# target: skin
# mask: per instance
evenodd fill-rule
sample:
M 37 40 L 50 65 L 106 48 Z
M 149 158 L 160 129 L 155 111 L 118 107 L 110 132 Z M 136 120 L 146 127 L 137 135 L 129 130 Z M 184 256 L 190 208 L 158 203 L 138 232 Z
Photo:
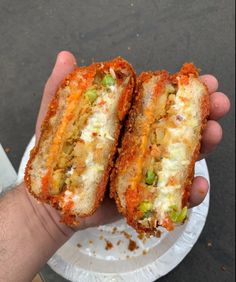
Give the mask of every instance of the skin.
M 49 206 L 44 204 L 39 204 L 26 190 L 23 183 L 0 199 L 0 281 L 31 281 L 34 276 L 60 246 L 64 244 L 73 234 L 74 230 L 59 222 L 59 216 L 58 212 Z M 217 120 L 224 116 L 230 110 L 230 102 L 226 95 L 217 91 L 218 87 L 218 81 L 213 75 L 204 75 L 200 78 L 207 86 L 211 95 L 210 97 L 211 111 L 210 117 L 203 135 L 202 142 L 201 157 L 204 157 L 212 151 L 220 142 L 222 138 L 222 129 Z M 48 105 L 62 79 L 76 67 L 76 58 L 69 52 L 63 51 L 58 54 L 56 62 L 52 72 L 46 84 L 36 125 L 36 139 L 38 142 L 40 131 L 40 127 L 46 113 Z M 103 203 L 93 216 L 81 220 L 79 229 L 83 229 L 94 226 L 114 221 L 119 218 L 115 205 L 110 199 L 105 199 Z M 199 205 L 204 199 L 209 189 L 207 180 L 202 177 L 196 177 L 192 185 L 190 198 L 191 206 Z

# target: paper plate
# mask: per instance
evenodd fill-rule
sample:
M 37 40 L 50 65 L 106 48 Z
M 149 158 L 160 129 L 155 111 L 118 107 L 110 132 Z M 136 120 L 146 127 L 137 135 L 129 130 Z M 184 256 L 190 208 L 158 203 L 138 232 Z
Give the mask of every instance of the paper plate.
M 209 204 L 209 192 L 203 203 L 189 211 L 188 218 L 183 226 L 179 227 L 174 231 L 169 233 L 161 229 L 162 234 L 160 238 L 138 238 L 136 232 L 126 224 L 124 220 L 120 220 L 111 224 L 100 226 L 96 228 L 90 228 L 86 230 L 75 233 L 73 237 L 58 250 L 48 262 L 49 266 L 56 272 L 68 280 L 82 282 L 86 281 L 91 282 L 99 281 L 106 282 L 118 282 L 122 281 L 149 282 L 153 281 L 165 275 L 177 266 L 184 258 L 188 254 L 200 235 L 205 223 L 208 212 Z M 29 157 L 29 151 L 33 147 L 35 140 L 33 136 L 25 152 L 19 169 L 18 178 L 18 182 L 22 181 L 26 163 Z M 199 175 L 204 176 L 209 182 L 209 176 L 207 166 L 205 160 L 196 163 L 195 170 L 195 175 Z M 130 251 L 129 247 L 134 250 Z

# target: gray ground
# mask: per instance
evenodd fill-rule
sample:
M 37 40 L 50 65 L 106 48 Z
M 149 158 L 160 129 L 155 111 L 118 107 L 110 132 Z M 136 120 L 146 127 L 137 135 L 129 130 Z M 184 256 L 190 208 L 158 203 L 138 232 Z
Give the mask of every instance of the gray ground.
M 17 169 L 26 145 L 33 134 L 35 122 L 44 84 L 52 68 L 57 52 L 64 49 L 72 51 L 78 59 L 78 64 L 88 64 L 93 60 L 104 60 L 120 55 L 128 59 L 134 66 L 138 72 L 144 69 L 166 68 L 170 71 L 176 71 L 184 61 L 193 61 L 201 68 L 203 73 L 214 73 L 220 80 L 220 90 L 228 94 L 233 103 L 234 97 L 234 0 L 207 0 L 203 1 L 183 0 L 149 0 L 117 1 L 113 0 L 61 1 L 52 0 L 48 1 L 39 0 L 35 1 L 0 0 L 0 96 L 0 140 L 3 146 L 12 148 L 8 156 Z M 224 140 L 212 156 L 208 157 L 208 162 L 211 178 L 211 206 L 206 226 L 198 242 L 184 261 L 173 271 L 159 281 L 220 281 L 234 281 L 234 197 L 235 193 L 234 176 L 234 114 L 232 109 L 230 114 L 220 122 L 224 128 Z M 45 266 L 42 271 L 46 281 L 65 281 Z M 208 242 L 212 242 L 212 247 L 208 246 Z

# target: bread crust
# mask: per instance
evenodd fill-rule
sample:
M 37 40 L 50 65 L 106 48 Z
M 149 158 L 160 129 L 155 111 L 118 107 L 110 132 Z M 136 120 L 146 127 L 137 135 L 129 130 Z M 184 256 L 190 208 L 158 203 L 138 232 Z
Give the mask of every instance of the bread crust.
M 99 206 L 103 199 L 109 176 L 111 168 L 113 167 L 114 154 L 115 154 L 122 124 L 130 107 L 134 88 L 135 87 L 136 79 L 135 73 L 131 65 L 121 57 L 118 57 L 113 60 L 99 63 L 95 63 L 87 67 L 76 68 L 73 72 L 66 76 L 56 92 L 48 108 L 48 111 L 41 127 L 41 132 L 38 144 L 31 150 L 30 157 L 25 170 L 25 175 L 24 179 L 26 186 L 31 194 L 38 200 L 41 202 L 47 203 L 61 211 L 62 217 L 61 221 L 69 225 L 75 225 L 79 223 L 79 217 L 85 217 L 93 214 Z M 60 94 L 60 89 L 64 88 L 68 83 L 76 78 L 80 73 L 85 79 L 85 85 L 80 85 L 84 90 L 90 85 L 95 75 L 97 70 L 106 71 L 111 68 L 115 69 L 126 69 L 130 74 L 131 78 L 128 84 L 124 89 L 120 96 L 117 112 L 117 118 L 118 122 L 115 131 L 115 137 L 111 149 L 107 165 L 100 182 L 97 187 L 96 199 L 90 211 L 83 214 L 74 214 L 72 211 L 73 204 L 69 201 L 62 209 L 59 204 L 64 196 L 63 193 L 56 195 L 51 195 L 46 188 L 40 195 L 33 192 L 31 185 L 30 172 L 32 168 L 32 163 L 35 157 L 39 152 L 40 145 L 47 137 L 50 133 L 50 118 L 55 115 L 58 108 L 58 102 Z

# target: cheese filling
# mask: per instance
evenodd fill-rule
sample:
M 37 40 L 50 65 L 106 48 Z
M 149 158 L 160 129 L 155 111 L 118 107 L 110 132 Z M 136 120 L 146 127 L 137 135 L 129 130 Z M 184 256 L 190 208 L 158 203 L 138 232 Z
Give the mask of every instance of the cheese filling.
M 111 123 L 110 119 L 113 114 L 116 107 L 119 96 L 117 94 L 118 87 L 114 85 L 112 92 L 108 94 L 105 90 L 99 96 L 92 110 L 92 114 L 88 121 L 87 125 L 85 127 L 82 131 L 80 138 L 86 142 L 92 142 L 96 138 L 98 138 L 98 142 L 102 142 L 102 143 L 106 142 L 106 139 L 114 140 L 113 136 L 113 128 L 111 127 Z

